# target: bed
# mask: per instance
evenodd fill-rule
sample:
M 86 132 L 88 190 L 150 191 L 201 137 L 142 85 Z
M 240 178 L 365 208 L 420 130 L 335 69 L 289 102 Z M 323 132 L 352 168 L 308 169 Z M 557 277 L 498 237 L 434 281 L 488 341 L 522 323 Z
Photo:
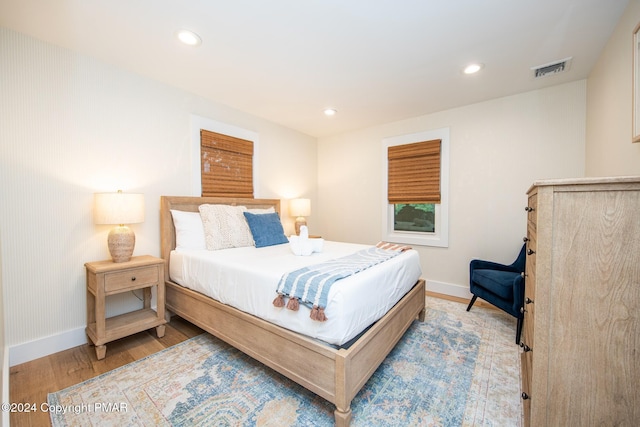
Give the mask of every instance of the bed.
M 272 209 L 279 214 L 281 202 L 277 199 L 255 199 L 161 196 L 161 254 L 165 262 L 166 294 L 166 308 L 171 312 L 191 322 L 337 406 L 334 412 L 336 426 L 348 426 L 351 418 L 351 401 L 403 335 L 415 318 L 423 322 L 425 311 L 425 283 L 421 278 L 408 286 L 408 291 L 389 311 L 345 345 L 330 345 L 331 337 L 327 341 L 292 330 L 272 321 L 268 321 L 207 296 L 202 292 L 182 286 L 172 279 L 170 257 L 176 246 L 176 235 L 171 210 L 197 212 L 201 204 L 244 206 L 250 209 Z M 350 337 L 345 336 L 334 340 L 342 341 Z

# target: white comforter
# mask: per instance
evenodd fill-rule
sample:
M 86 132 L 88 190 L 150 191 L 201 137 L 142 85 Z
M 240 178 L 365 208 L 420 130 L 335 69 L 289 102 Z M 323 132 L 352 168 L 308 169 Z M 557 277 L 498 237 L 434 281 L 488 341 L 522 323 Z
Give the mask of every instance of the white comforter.
M 270 322 L 316 339 L 335 345 L 343 345 L 381 317 L 412 288 L 421 275 L 421 271 L 418 253 L 414 250 L 409 250 L 389 260 L 347 278 L 337 281 L 331 289 L 325 313 L 328 319 L 325 323 L 309 319 L 310 309 L 302 304 L 298 312 L 274 307 L 272 303 L 276 295 L 277 284 L 284 273 L 300 268 L 351 254 L 369 246 L 356 244 L 325 241 L 323 251 L 309 256 L 295 256 L 291 251 L 288 244 L 258 248 L 252 246 L 214 251 L 200 250 L 173 250 L 170 257 L 170 277 L 174 282 Z

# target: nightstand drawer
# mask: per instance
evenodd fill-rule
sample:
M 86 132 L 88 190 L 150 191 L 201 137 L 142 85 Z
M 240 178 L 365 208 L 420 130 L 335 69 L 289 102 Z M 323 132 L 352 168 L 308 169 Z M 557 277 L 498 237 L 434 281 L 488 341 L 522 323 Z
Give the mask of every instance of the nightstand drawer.
M 111 273 L 105 275 L 105 293 L 131 288 L 137 288 L 149 286 L 157 283 L 159 279 L 158 268 L 157 266 L 146 267 L 126 270 L 121 272 Z

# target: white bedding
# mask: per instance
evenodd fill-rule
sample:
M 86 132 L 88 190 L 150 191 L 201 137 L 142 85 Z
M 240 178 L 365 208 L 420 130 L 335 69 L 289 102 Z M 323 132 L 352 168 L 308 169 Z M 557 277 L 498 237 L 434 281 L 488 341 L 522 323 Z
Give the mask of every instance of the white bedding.
M 213 251 L 176 249 L 170 253 L 170 276 L 172 281 L 275 324 L 334 345 L 343 345 L 381 317 L 412 288 L 421 275 L 418 252 L 409 250 L 389 260 L 347 278 L 337 281 L 331 289 L 325 313 L 328 320 L 322 323 L 309 318 L 310 309 L 301 304 L 298 312 L 273 306 L 277 284 L 284 273 L 303 267 L 348 255 L 371 246 L 348 243 L 325 241 L 323 251 L 309 256 L 294 256 L 288 244 L 256 248 L 252 246 Z

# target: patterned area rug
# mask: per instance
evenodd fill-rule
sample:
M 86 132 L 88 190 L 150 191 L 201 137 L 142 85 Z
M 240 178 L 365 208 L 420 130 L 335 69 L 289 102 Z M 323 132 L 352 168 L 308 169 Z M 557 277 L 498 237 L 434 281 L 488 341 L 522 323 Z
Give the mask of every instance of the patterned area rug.
M 208 334 L 204 334 L 155 354 L 48 396 L 53 426 L 152 426 L 332 426 L 334 406 Z M 352 401 L 352 426 L 451 426 L 480 425 L 489 426 L 521 426 L 518 349 L 513 340 L 516 320 L 496 310 L 475 307 L 467 313 L 463 304 L 428 297 L 425 323 L 415 321 L 401 341 Z

